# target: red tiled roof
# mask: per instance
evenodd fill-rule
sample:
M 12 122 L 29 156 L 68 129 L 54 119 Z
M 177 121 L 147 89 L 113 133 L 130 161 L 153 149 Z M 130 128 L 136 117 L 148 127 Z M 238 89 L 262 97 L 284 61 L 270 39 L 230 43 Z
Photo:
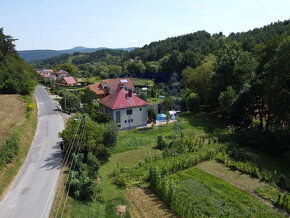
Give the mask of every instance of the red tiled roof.
M 110 89 L 110 90 L 114 92 L 114 91 L 119 90 L 119 86 L 122 85 L 126 86 L 129 89 L 134 89 L 134 85 L 131 82 L 129 78 L 120 78 L 116 79 L 110 79 L 104 80 L 101 82 L 107 83 Z M 122 83 L 121 80 L 126 81 L 128 81 Z
M 139 98 L 133 94 L 132 95 L 131 97 L 128 97 L 128 91 L 124 90 L 126 89 L 121 88 L 120 90 L 105 97 L 99 101 L 99 103 L 113 110 L 125 108 L 130 108 L 132 107 L 145 106 L 149 104 L 145 101 Z
M 94 84 L 88 85 L 88 88 L 92 91 L 96 93 L 98 95 L 103 95 L 107 94 L 108 90 L 106 89 L 104 90 L 101 84 L 102 83 L 96 83 Z
M 70 76 L 71 77 L 63 77 L 63 80 L 68 84 L 77 84 L 77 83 L 74 78 Z
M 57 74 L 69 74 L 69 73 L 63 70 L 60 70 L 55 73 Z

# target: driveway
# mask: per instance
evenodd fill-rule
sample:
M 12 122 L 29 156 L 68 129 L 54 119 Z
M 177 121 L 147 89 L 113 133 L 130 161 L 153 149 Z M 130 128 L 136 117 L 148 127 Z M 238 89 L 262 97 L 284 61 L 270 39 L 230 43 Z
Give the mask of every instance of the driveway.
M 34 139 L 27 157 L 24 163 L 12 185 L 10 190 L 5 197 L 0 203 L 0 218 L 10 218 L 15 217 L 17 218 L 48 217 L 57 187 L 57 182 L 61 166 L 62 158 L 59 145 L 60 139 L 57 134 L 64 129 L 64 125 L 62 117 L 43 87 L 37 86 L 35 92 L 38 110 L 38 124 Z

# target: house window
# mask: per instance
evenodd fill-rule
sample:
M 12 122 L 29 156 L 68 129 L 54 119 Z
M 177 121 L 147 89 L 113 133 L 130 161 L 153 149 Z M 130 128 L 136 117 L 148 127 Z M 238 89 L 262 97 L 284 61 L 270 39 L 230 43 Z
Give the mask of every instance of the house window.
M 128 110 L 127 111 L 127 115 L 131 115 L 132 113 L 132 109 Z
M 128 123 L 130 123 L 130 119 L 129 118 Z
M 127 120 L 125 120 L 125 123 L 127 123 Z
M 116 114 L 116 123 L 120 123 L 120 111 L 117 111 Z
M 131 122 L 133 122 L 133 119 L 131 119 Z
M 140 111 L 142 111 L 142 108 L 139 108 Z

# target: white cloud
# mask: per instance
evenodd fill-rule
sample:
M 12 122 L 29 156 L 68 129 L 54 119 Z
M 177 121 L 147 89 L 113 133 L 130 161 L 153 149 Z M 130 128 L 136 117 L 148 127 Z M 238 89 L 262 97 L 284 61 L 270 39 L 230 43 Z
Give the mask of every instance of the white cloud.
M 127 41 L 131 42 L 137 42 L 139 40 L 133 39 Z

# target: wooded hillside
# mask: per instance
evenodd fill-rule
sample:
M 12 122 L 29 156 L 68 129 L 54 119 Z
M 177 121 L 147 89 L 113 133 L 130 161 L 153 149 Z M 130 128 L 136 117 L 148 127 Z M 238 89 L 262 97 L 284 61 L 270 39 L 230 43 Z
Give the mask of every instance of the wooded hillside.
M 12 43 L 16 40 L 9 35 L 5 35 L 2 27 L 0 30 L 0 93 L 18 94 L 22 94 L 24 95 L 29 94 L 33 91 L 36 84 L 36 80 L 37 76 L 35 70 L 32 66 L 28 64 L 19 57 L 15 50 L 15 45 Z

